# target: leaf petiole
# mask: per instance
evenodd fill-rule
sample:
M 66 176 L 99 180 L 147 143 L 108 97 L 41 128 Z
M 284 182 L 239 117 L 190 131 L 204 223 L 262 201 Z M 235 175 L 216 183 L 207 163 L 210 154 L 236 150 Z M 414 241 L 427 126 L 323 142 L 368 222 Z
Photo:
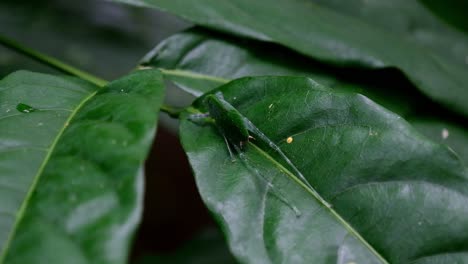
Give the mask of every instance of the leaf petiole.
M 170 105 L 164 104 L 160 107 L 161 112 L 163 112 L 167 114 L 171 117 L 174 118 L 179 118 L 180 114 L 185 110 L 187 109 L 183 108 L 177 108 Z

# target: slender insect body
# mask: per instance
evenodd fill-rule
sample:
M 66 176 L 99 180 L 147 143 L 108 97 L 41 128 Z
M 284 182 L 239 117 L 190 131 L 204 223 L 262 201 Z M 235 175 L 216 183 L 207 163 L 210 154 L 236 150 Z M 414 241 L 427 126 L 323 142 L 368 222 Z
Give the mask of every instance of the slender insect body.
M 276 197 L 282 201 L 285 204 L 292 209 L 296 216 L 296 217 L 300 217 L 302 214 L 300 210 L 286 198 L 284 194 L 279 191 L 270 180 L 261 173 L 258 170 L 254 165 L 250 164 L 250 162 L 246 156 L 244 152 L 240 151 L 240 149 L 236 149 L 241 160 L 245 164 L 247 168 L 253 170 L 255 174 L 260 176 L 261 177 L 265 180 L 267 184 L 267 188 L 272 190 L 276 195 Z
M 272 141 L 249 120 L 245 118 L 245 119 L 248 124 L 249 130 L 250 130 L 258 134 L 260 139 L 261 139 L 266 142 L 271 149 L 272 149 L 281 156 L 281 157 L 288 165 L 294 172 L 301 182 L 306 185 L 307 188 L 308 186 L 309 191 L 313 193 L 316 198 L 317 199 L 324 205 L 328 208 L 331 208 L 331 204 L 330 204 L 322 198 L 321 197 L 317 192 L 309 183 L 304 176 L 278 146 Z
M 242 151 L 249 139 L 249 133 L 248 129 L 245 125 L 243 116 L 231 105 L 223 99 L 222 94 L 218 93 L 215 95 L 209 95 L 205 98 L 205 102 L 208 107 L 209 114 L 215 121 L 222 135 L 226 137 L 231 144 L 239 146 Z
M 231 159 L 235 162 L 234 151 L 230 148 L 233 147 L 235 151 L 248 168 L 252 169 L 252 167 L 244 153 L 246 145 L 250 139 L 254 139 L 250 134 L 254 135 L 256 140 L 260 140 L 267 144 L 272 150 L 278 154 L 293 171 L 295 175 L 298 179 L 321 203 L 327 207 L 331 207 L 331 205 L 323 199 L 319 195 L 302 174 L 277 145 L 273 142 L 248 119 L 244 116 L 228 102 L 224 100 L 222 93 L 219 92 L 214 95 L 212 94 L 205 96 L 204 102 L 207 106 L 210 118 L 212 118 L 218 130 L 225 140 Z M 255 173 L 268 181 L 268 187 L 278 194 L 278 198 L 286 204 L 295 212 L 296 216 L 300 216 L 300 211 L 285 198 L 274 185 L 254 168 Z

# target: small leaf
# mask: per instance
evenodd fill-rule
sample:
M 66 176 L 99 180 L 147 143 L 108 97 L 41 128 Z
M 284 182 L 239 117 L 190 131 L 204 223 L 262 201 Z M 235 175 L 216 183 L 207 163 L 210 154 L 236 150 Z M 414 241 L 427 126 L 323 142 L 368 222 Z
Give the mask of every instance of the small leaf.
M 219 88 L 225 98 L 254 124 L 283 151 L 324 199 L 334 206 L 330 209 L 323 206 L 305 189 L 292 180 L 294 176 L 277 155 L 259 142 L 252 140 L 244 153 L 250 165 L 240 161 L 232 162 L 223 139 L 215 127 L 198 125 L 187 119 L 188 112 L 182 121 L 180 131 L 183 145 L 195 174 L 198 187 L 204 201 L 225 230 L 232 253 L 243 263 L 328 263 L 331 259 L 339 263 L 442 263 L 463 263 L 468 261 L 468 182 L 467 169 L 451 150 L 424 137 L 398 116 L 382 108 L 363 96 L 324 89 L 309 79 L 300 77 L 253 77 L 235 80 Z M 303 213 L 299 218 L 279 197 L 284 196 Z M 192 107 L 205 113 L 202 96 Z M 293 141 L 289 144 L 285 141 L 291 137 Z
M 137 72 L 109 84 L 101 89 L 78 79 L 26 72 L 18 72 L 8 76 L 0 82 L 0 167 L 0 263 L 126 263 L 129 243 L 140 218 L 142 193 L 142 164 L 150 146 L 156 128 L 157 112 L 162 101 L 163 87 L 161 74 L 157 70 Z M 26 106 L 34 107 L 34 111 L 25 112 Z M 20 110 L 16 110 L 17 105 L 21 105 Z

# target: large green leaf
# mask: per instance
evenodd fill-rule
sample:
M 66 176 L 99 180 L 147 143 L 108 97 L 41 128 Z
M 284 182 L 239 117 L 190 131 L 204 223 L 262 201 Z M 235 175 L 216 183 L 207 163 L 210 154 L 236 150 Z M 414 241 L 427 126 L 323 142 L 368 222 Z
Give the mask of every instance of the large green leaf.
M 417 103 L 419 94 L 408 96 L 403 83 L 398 85 L 381 83 L 382 78 L 388 79 L 393 77 L 380 76 L 377 80 L 383 88 L 370 83 L 373 79 L 365 72 L 347 71 L 341 68 L 333 67 L 305 58 L 296 53 L 277 45 L 250 40 L 245 40 L 196 28 L 176 34 L 164 40 L 142 59 L 141 64 L 147 67 L 154 67 L 163 71 L 165 77 L 170 80 L 189 93 L 197 97 L 233 79 L 249 76 L 275 75 L 282 76 L 307 76 L 322 84 L 335 89 L 358 92 L 362 93 L 383 105 L 403 115 L 411 111 L 413 106 Z M 356 79 L 363 80 L 357 83 Z
M 294 175 L 288 168 L 287 164 L 259 140 L 252 140 L 244 153 L 248 163 L 238 158 L 232 162 L 223 139 L 216 128 L 210 125 L 202 126 L 186 119 L 191 113 L 187 112 L 182 121 L 180 131 L 183 145 L 195 174 L 198 187 L 204 201 L 225 230 L 232 252 L 244 263 L 391 263 L 461 263 L 468 262 L 468 171 L 454 153 L 443 145 L 432 142 L 420 134 L 401 118 L 377 105 L 362 95 L 338 92 L 321 87 L 309 79 L 300 77 L 253 77 L 236 80 L 219 88 L 225 98 L 274 142 L 278 145 L 324 199 L 334 206 L 328 209 L 318 202 L 313 195 L 294 180 Z M 303 213 L 299 218 L 282 200 L 282 196 Z M 206 112 L 202 96 L 194 104 L 195 111 Z M 275 190 L 268 188 L 267 180 L 275 186 Z M 285 142 L 290 136 L 293 142 Z
M 408 84 L 392 75 L 368 76 L 368 72 L 359 72 L 327 66 L 301 56 L 277 45 L 250 40 L 244 40 L 198 29 L 194 29 L 174 35 L 162 42 L 142 59 L 142 65 L 159 68 L 163 71 L 165 78 L 169 79 L 188 92 L 197 97 L 233 79 L 246 76 L 277 75 L 307 76 L 320 83 L 336 90 L 357 92 L 365 95 L 388 109 L 404 117 L 411 116 L 410 122 L 415 124 L 417 128 L 424 132 L 437 131 L 425 134 L 437 142 L 441 137 L 442 121 L 428 122 L 421 120 L 420 115 L 431 115 L 430 110 L 438 113 L 439 109 L 432 103 L 427 101 L 422 94 L 414 93 L 408 93 Z M 464 132 L 464 128 L 450 122 L 444 121 L 450 129 L 451 136 L 442 142 L 452 147 L 468 163 L 468 134 Z M 440 118 L 447 118 L 443 114 Z
M 142 165 L 156 129 L 157 112 L 162 101 L 163 89 L 161 73 L 155 70 L 137 72 L 109 84 L 101 89 L 78 79 L 20 71 L 8 76 L 0 82 L 0 263 L 126 263 L 129 242 L 140 219 L 142 192 Z
M 468 36 L 454 30 L 441 22 L 420 4 L 416 1 L 399 0 L 390 2 L 353 0 L 349 1 L 293 0 L 244 0 L 228 1 L 206 0 L 201 1 L 173 0 L 114 0 L 122 2 L 158 8 L 174 13 L 195 23 L 215 29 L 282 44 L 301 53 L 333 64 L 344 65 L 356 65 L 375 68 L 394 67 L 400 68 L 418 88 L 430 97 L 456 111 L 468 115 L 468 103 L 467 74 Z

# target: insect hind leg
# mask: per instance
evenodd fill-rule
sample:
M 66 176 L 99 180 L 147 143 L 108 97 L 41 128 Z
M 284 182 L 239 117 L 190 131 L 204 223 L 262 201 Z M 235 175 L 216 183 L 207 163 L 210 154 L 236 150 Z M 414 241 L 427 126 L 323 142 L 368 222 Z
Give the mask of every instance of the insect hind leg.
M 235 162 L 236 160 L 234 154 L 232 150 L 229 142 L 226 137 L 226 136 L 223 135 L 223 138 L 227 147 L 227 149 L 228 151 L 232 162 Z
M 296 217 L 300 217 L 302 214 L 300 210 L 291 202 L 290 202 L 282 192 L 273 185 L 269 179 L 260 173 L 257 169 L 252 166 L 245 155 L 245 153 L 241 151 L 238 147 L 234 146 L 237 152 L 238 152 L 239 158 L 243 161 L 246 166 L 248 170 L 252 171 L 267 183 L 267 191 L 271 190 L 275 197 L 276 197 L 282 202 L 290 208 L 294 212 Z
M 267 182 L 267 188 L 271 190 L 276 197 L 282 202 L 292 209 L 297 217 L 300 217 L 302 214 L 302 212 L 292 203 L 277 189 L 276 188 L 271 182 Z

